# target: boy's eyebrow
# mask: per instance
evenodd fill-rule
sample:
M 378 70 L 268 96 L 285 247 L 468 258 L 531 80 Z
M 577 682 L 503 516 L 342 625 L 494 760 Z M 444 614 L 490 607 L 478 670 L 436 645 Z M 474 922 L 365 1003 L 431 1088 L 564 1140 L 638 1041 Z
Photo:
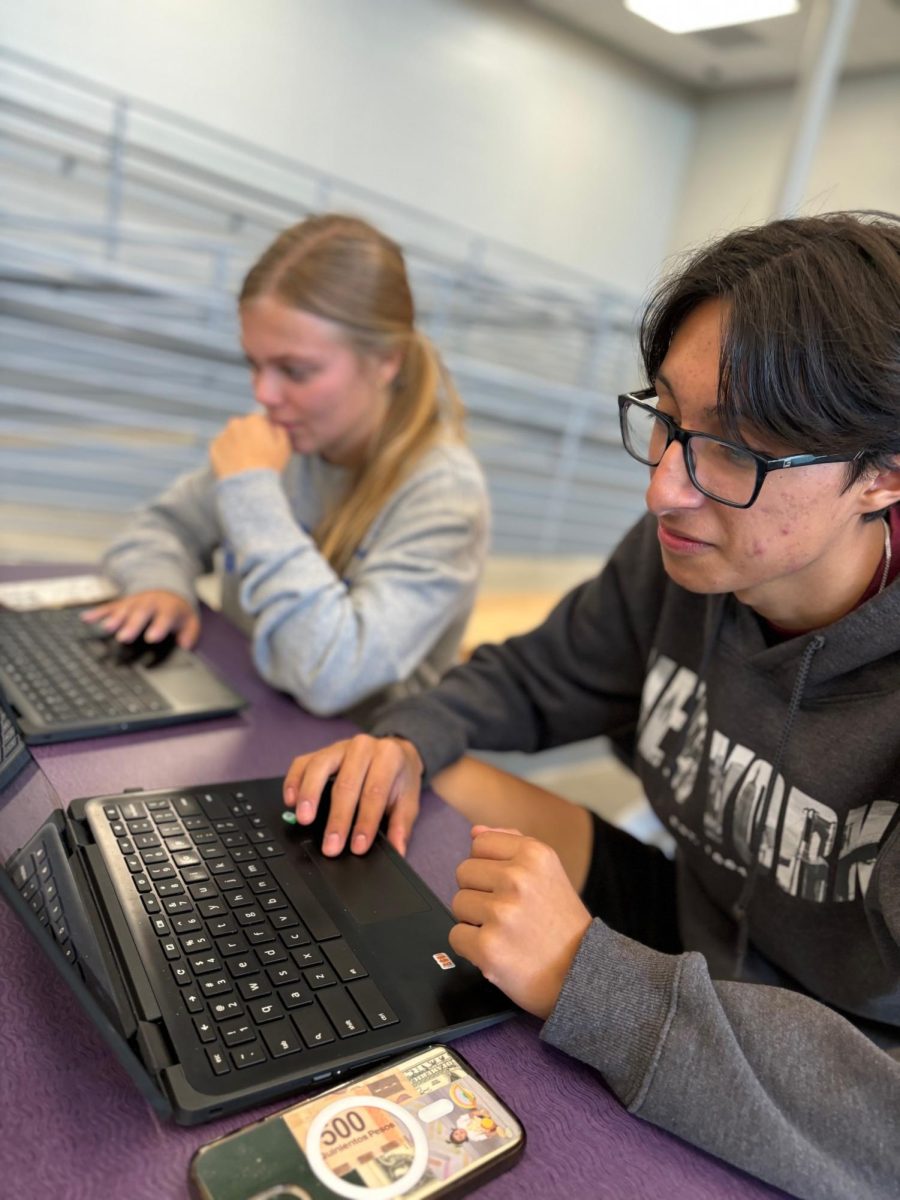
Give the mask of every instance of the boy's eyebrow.
M 654 381 L 655 384 L 661 383 L 676 401 L 678 399 L 676 390 L 666 376 L 662 371 L 657 371 Z M 707 406 L 703 409 L 703 415 L 708 419 L 712 420 L 717 419 L 720 415 L 718 404 Z

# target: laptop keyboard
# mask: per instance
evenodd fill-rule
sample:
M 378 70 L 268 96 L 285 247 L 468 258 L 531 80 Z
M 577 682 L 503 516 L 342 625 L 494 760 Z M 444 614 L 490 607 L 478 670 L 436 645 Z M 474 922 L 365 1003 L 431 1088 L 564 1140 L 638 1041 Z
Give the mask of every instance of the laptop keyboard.
M 291 880 L 290 897 L 273 876 L 273 863 L 284 854 L 280 831 L 269 827 L 243 792 L 126 799 L 103 805 L 103 812 L 143 911 L 142 918 L 153 932 L 157 946 L 155 962 L 144 961 L 153 973 L 164 972 L 177 987 L 181 1011 L 189 1016 L 213 1074 L 222 1075 L 396 1024 L 399 1020 L 366 969 L 303 880 Z
M 0 612 L 0 668 L 47 724 L 101 718 L 125 717 L 139 713 L 164 713 L 172 710 L 170 705 L 134 668 L 117 660 L 111 649 L 118 646 L 86 628 L 75 608 L 24 612 Z
M 21 733 L 17 725 L 10 717 L 0 702 L 0 788 L 5 787 L 25 765 L 29 758 Z
M 23 898 L 29 905 L 37 918 L 53 937 L 67 961 L 73 965 L 84 959 L 96 977 L 105 978 L 105 969 L 91 922 L 72 880 L 66 851 L 59 831 L 52 822 L 47 822 L 23 849 L 18 852 L 9 863 L 8 869 Z

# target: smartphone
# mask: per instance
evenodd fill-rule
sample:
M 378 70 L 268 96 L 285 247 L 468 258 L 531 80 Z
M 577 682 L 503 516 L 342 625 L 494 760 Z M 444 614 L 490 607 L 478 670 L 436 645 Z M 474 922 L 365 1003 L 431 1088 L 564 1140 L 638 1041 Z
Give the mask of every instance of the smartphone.
M 525 1147 L 525 1132 L 519 1120 L 454 1049 L 434 1044 L 302 1102 L 198 1149 L 191 1162 L 190 1183 L 197 1200 L 388 1200 L 402 1196 L 412 1200 L 460 1196 L 513 1165 Z

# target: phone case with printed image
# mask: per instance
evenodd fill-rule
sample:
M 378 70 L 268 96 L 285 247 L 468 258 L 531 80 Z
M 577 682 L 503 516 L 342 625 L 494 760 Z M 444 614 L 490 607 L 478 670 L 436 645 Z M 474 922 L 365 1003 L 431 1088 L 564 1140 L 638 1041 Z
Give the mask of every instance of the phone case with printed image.
M 460 1196 L 513 1165 L 525 1147 L 525 1131 L 516 1117 L 453 1049 L 435 1045 L 378 1068 L 201 1148 L 192 1159 L 190 1181 L 197 1200 L 332 1200 L 337 1196 L 350 1200 L 389 1200 L 400 1196 L 415 1200 Z

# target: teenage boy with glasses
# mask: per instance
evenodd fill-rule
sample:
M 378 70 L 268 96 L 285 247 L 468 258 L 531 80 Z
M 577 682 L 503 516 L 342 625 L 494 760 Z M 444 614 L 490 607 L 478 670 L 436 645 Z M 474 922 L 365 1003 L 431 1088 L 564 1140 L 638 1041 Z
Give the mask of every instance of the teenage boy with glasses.
M 403 850 L 417 811 L 422 778 L 474 822 L 471 857 L 459 866 L 452 944 L 524 1008 L 546 1020 L 541 1037 L 597 1068 L 630 1111 L 803 1198 L 888 1197 L 900 1186 L 900 683 L 900 413 L 900 219 L 886 214 L 837 213 L 742 230 L 703 250 L 657 291 L 643 319 L 640 347 L 651 388 L 619 398 L 624 446 L 650 469 L 646 516 L 627 534 L 601 573 L 566 596 L 539 629 L 498 646 L 484 646 L 431 692 L 382 711 L 371 732 L 295 760 L 285 781 L 285 800 L 309 821 L 328 776 L 337 773 L 324 850 L 365 849 L 386 809 L 390 839 Z M 674 862 L 574 805 L 463 755 L 467 749 L 534 751 L 599 734 L 607 734 L 677 843 Z

